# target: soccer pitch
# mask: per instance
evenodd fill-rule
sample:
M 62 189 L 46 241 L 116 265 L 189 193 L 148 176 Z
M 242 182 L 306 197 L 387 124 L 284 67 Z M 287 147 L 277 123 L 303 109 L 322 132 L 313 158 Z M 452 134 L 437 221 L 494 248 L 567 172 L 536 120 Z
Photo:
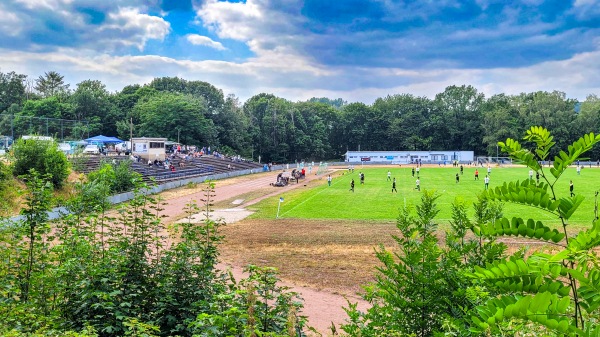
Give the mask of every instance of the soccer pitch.
M 470 205 L 477 200 L 477 196 L 484 190 L 484 179 L 487 173 L 487 167 L 464 166 L 464 173 L 460 176 L 460 168 L 449 166 L 421 167 L 419 173 L 421 192 L 415 189 L 416 174 L 412 176 L 412 167 L 401 167 L 395 166 L 371 168 L 357 165 L 353 172 L 341 169 L 332 173 L 333 180 L 331 186 L 327 185 L 326 175 L 316 182 L 308 184 L 308 188 L 289 190 L 283 187 L 279 196 L 261 201 L 252 207 L 257 211 L 252 218 L 275 218 L 279 207 L 279 218 L 310 219 L 349 219 L 371 221 L 395 221 L 399 213 L 399 209 L 405 205 L 418 205 L 423 190 L 434 190 L 439 196 L 437 204 L 440 211 L 436 219 L 441 223 L 447 223 L 451 218 L 451 204 L 456 200 L 463 200 Z M 570 224 L 585 227 L 590 226 L 594 216 L 594 195 L 600 188 L 600 167 L 584 168 L 579 176 L 574 166 L 565 172 L 554 188 L 559 198 L 569 196 L 569 180 L 573 181 L 575 194 L 584 196 L 585 200 L 570 220 Z M 529 179 L 529 169 L 521 166 L 514 167 L 491 167 L 489 189 L 499 186 L 506 182 Z M 518 216 L 543 221 L 548 225 L 560 223 L 559 219 L 543 210 L 530 207 L 505 203 L 504 214 L 508 217 Z M 392 182 L 387 179 L 388 169 L 391 173 L 391 179 L 396 178 L 397 193 L 392 193 Z M 361 184 L 359 175 L 362 171 L 365 176 L 365 184 Z M 354 192 L 350 191 L 351 178 L 355 183 Z M 475 169 L 479 170 L 479 180 L 475 180 Z M 549 167 L 544 167 L 545 172 L 549 175 Z M 461 180 L 456 182 L 457 172 Z M 283 197 L 283 203 L 278 201 Z

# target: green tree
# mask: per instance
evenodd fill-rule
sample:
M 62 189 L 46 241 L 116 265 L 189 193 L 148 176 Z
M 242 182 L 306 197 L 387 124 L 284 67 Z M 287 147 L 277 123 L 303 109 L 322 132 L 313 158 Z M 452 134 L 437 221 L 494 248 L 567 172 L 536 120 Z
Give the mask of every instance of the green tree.
M 20 106 L 25 99 L 25 87 L 24 82 L 28 76 L 22 74 L 18 74 L 13 71 L 8 73 L 0 72 L 0 113 L 3 112 L 13 105 Z
M 520 117 L 518 109 L 513 103 L 513 99 L 503 94 L 499 94 L 491 97 L 483 103 L 482 107 L 483 115 L 482 127 L 483 133 L 482 141 L 486 146 L 485 154 L 492 156 L 496 156 L 498 149 L 498 140 L 505 139 L 511 137 L 516 137 L 523 133 L 522 121 Z
M 445 149 L 473 150 L 477 153 L 481 153 L 484 149 L 481 144 L 481 140 L 483 115 L 481 111 L 481 106 L 484 101 L 484 95 L 477 92 L 473 86 L 448 86 L 443 93 L 436 94 L 435 101 L 444 117 L 444 121 L 448 135 L 448 142 Z
M 290 112 L 290 117 L 291 121 L 287 124 L 288 130 L 287 134 L 289 139 L 288 142 L 291 146 L 290 154 L 286 158 L 294 160 L 316 160 L 333 157 L 332 149 L 329 136 L 330 130 L 330 122 L 336 113 L 333 107 L 323 103 L 315 103 L 299 102 L 294 105 Z
M 15 116 L 13 123 L 13 130 L 16 135 L 31 135 L 36 134 L 60 137 L 63 138 L 77 138 L 78 135 L 71 134 L 71 128 L 65 128 L 65 124 L 61 123 L 58 119 L 68 118 L 73 108 L 71 104 L 56 96 L 49 97 L 36 100 L 28 100 L 24 102 L 23 107 Z
M 292 103 L 283 99 L 275 97 L 274 95 L 263 93 L 252 97 L 244 104 L 243 109 L 249 120 L 249 129 L 253 147 L 253 158 L 261 157 L 263 161 L 275 161 L 279 162 L 283 161 L 292 149 L 289 143 L 289 128 L 286 124 L 290 122 L 291 115 Z
M 188 95 L 169 93 L 161 93 L 138 103 L 134 108 L 134 113 L 139 114 L 141 123 L 139 127 L 138 135 L 148 137 L 163 137 L 173 140 L 179 140 L 185 144 L 206 145 L 211 145 L 216 143 L 216 135 L 214 125 L 211 120 L 206 117 L 206 106 L 204 101 Z
M 578 134 L 584 134 L 597 131 L 600 127 L 600 98 L 596 95 L 588 95 L 585 101 L 581 103 L 580 108 L 574 123 L 575 123 L 574 130 Z M 600 149 L 594 148 L 589 153 L 590 158 L 594 160 L 600 159 Z
M 390 150 L 421 150 L 440 149 L 440 147 L 433 147 L 433 143 L 437 137 L 437 130 L 432 125 L 432 118 L 435 111 L 435 107 L 430 99 L 423 97 L 417 97 L 407 94 L 402 95 L 395 95 L 377 99 L 373 105 L 373 109 L 384 116 L 385 119 L 389 120 L 389 126 L 380 140 L 381 144 L 385 144 L 381 149 Z
M 369 122 L 376 119 L 376 115 L 370 107 L 362 103 L 352 103 L 343 107 L 340 121 L 342 122 L 341 129 L 342 127 L 343 139 L 345 140 L 346 150 L 358 150 L 359 148 L 362 150 L 375 150 L 379 148 L 377 144 L 378 140 L 371 132 L 376 126 Z
M 45 98 L 53 96 L 64 93 L 68 93 L 69 89 L 69 84 L 64 84 L 64 77 L 55 71 L 48 71 L 50 72 L 45 72 L 43 76 L 39 76 L 35 81 L 35 85 L 34 89 L 43 97 Z
M 158 91 L 183 94 L 187 94 L 199 99 L 202 98 L 206 103 L 206 108 L 209 116 L 215 116 L 220 113 L 224 103 L 224 96 L 222 90 L 218 89 L 209 83 L 201 81 L 189 81 L 176 77 L 163 77 L 153 79 L 149 86 L 157 90 Z
M 70 118 L 82 122 L 80 126 L 81 129 L 90 133 L 103 133 L 107 135 L 116 135 L 116 122 L 119 116 L 119 111 L 115 106 L 105 85 L 101 82 L 97 80 L 86 80 L 77 84 L 77 88 L 70 97 L 70 102 L 73 107 Z
M 117 134 L 123 139 L 129 139 L 132 131 L 135 137 L 138 133 L 141 122 L 141 117 L 138 111 L 134 109 L 136 104 L 145 100 L 152 96 L 157 95 L 158 91 L 152 87 L 146 86 L 133 85 L 131 86 L 127 86 L 120 92 L 111 97 L 120 114 L 116 120 Z
M 339 109 L 348 104 L 349 103 L 341 98 L 333 99 L 332 99 L 324 97 L 316 98 L 318 97 L 314 97 L 310 99 L 306 102 L 315 103 L 322 103 L 328 105 L 337 109 Z
M 576 117 L 575 108 L 576 101 L 572 99 L 567 99 L 565 93 L 557 91 L 549 92 L 538 91 L 538 92 L 523 94 L 513 97 L 514 101 L 513 104 L 518 108 L 521 119 L 521 125 L 543 125 L 552 133 L 556 140 L 557 148 L 565 148 L 576 139 L 572 132 L 574 128 L 574 122 Z M 549 153 L 553 156 L 559 154 L 558 153 Z
M 244 114 L 244 113 L 238 98 L 233 95 L 229 95 L 226 99 L 222 110 L 218 132 L 219 132 L 218 136 L 220 144 L 231 149 L 233 153 L 231 154 L 240 154 L 249 157 L 251 156 L 250 136 L 248 131 L 249 125 L 248 116 Z
M 20 139 L 13 145 L 12 156 L 14 157 L 13 168 L 13 174 L 16 176 L 23 176 L 33 169 L 43 176 L 48 176 L 55 188 L 61 188 L 63 185 L 69 173 L 69 163 L 64 153 L 58 147 L 57 143 L 53 141 L 42 140 L 33 138 L 35 139 Z

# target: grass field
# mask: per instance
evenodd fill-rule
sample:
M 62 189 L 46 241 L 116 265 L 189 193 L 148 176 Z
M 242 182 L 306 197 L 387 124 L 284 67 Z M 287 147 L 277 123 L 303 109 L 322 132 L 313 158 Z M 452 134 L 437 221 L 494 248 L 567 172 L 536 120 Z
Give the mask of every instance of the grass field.
M 252 218 L 276 218 L 279 197 L 284 198 L 279 211 L 279 218 L 296 219 L 351 219 L 379 221 L 392 221 L 396 219 L 399 209 L 404 205 L 414 205 L 419 203 L 421 193 L 415 190 L 415 179 L 411 174 L 411 167 L 401 167 L 395 166 L 376 168 L 356 166 L 353 174 L 345 170 L 334 171 L 332 186 L 328 187 L 325 175 L 315 184 L 311 183 L 304 188 L 287 191 L 285 187 L 281 189 L 281 194 L 277 197 L 264 200 L 252 207 L 257 211 Z M 460 170 L 449 165 L 444 167 L 424 167 L 420 169 L 421 190 L 434 190 L 439 194 L 438 205 L 440 212 L 437 218 L 441 223 L 447 222 L 451 217 L 450 205 L 457 199 L 473 203 L 484 188 L 484 178 L 487 172 L 486 168 L 479 168 L 479 180 L 474 179 L 475 168 L 465 166 L 464 173 L 460 178 L 460 182 L 456 183 L 455 176 Z M 574 167 L 565 172 L 555 187 L 560 197 L 569 197 L 569 180 L 573 180 L 575 193 L 586 198 L 583 204 L 570 220 L 571 225 L 582 228 L 589 226 L 594 216 L 594 194 L 600 187 L 600 169 L 595 167 L 583 169 L 578 176 Z M 501 185 L 505 182 L 528 179 L 530 169 L 522 167 L 492 167 L 490 178 L 490 189 Z M 559 220 L 543 210 L 518 205 L 506 204 L 504 210 L 507 217 L 518 216 L 544 221 L 549 225 L 559 224 Z M 397 180 L 397 193 L 391 193 L 391 182 L 387 181 L 388 169 Z M 359 172 L 365 173 L 365 185 L 360 185 Z M 354 193 L 349 190 L 352 177 L 356 183 Z

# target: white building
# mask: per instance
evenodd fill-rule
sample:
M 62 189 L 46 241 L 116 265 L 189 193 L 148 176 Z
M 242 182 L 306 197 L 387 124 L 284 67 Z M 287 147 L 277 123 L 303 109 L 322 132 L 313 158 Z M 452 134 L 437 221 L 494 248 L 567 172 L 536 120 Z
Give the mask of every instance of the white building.
M 143 159 L 152 161 L 156 159 L 162 161 L 164 161 L 166 157 L 165 144 L 167 140 L 166 138 L 149 138 L 143 137 L 141 138 L 132 138 L 133 146 L 133 155 L 138 156 Z
M 419 160 L 423 163 L 432 163 L 436 164 L 445 162 L 449 163 L 455 160 L 465 163 L 474 161 L 475 160 L 473 151 L 348 151 L 345 155 L 345 161 L 353 163 L 368 162 L 373 162 L 391 164 L 407 164 Z

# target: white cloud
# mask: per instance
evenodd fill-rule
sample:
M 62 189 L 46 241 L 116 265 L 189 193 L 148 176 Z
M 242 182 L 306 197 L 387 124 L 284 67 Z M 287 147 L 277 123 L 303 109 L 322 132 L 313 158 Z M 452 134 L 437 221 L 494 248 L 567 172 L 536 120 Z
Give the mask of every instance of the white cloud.
M 296 13 L 291 13 L 277 9 L 268 8 L 268 1 L 260 0 L 248 0 L 244 2 L 237 3 L 223 2 L 215 0 L 207 0 L 197 12 L 199 22 L 211 29 L 221 38 L 226 38 L 246 42 L 252 51 L 259 55 L 264 52 L 271 51 L 280 46 L 289 46 L 289 51 L 295 51 L 300 42 L 310 33 L 302 29 L 303 17 L 300 13 L 302 4 L 293 1 L 289 2 L 294 4 Z
M 255 1 L 250 0 L 245 3 L 240 3 L 222 2 L 214 0 L 209 0 L 199 9 L 197 14 L 202 20 L 203 24 L 213 29 L 220 37 L 233 39 L 243 41 L 250 41 L 255 31 L 252 27 L 263 22 L 264 17 L 261 10 Z
M 162 40 L 171 32 L 170 24 L 162 18 L 141 13 L 138 8 L 129 7 L 121 8 L 116 12 L 109 13 L 106 22 L 96 30 L 99 34 L 101 41 L 94 41 L 95 44 L 100 45 L 104 44 L 111 45 L 136 46 L 139 50 L 143 50 L 146 42 L 151 39 Z
M 226 48 L 219 42 L 213 40 L 206 36 L 202 36 L 197 34 L 189 34 L 185 37 L 191 44 L 196 45 L 200 45 L 207 46 L 214 49 L 221 50 L 226 50 Z
M 596 0 L 576 0 L 574 4 L 575 7 L 586 6 L 593 5 L 597 5 L 598 1 Z
M 64 75 L 66 81 L 72 85 L 89 78 L 101 80 L 112 91 L 117 91 L 127 85 L 148 83 L 155 77 L 176 76 L 191 80 L 206 81 L 224 90 L 226 94 L 232 93 L 244 100 L 258 93 L 267 92 L 294 101 L 307 99 L 315 96 L 340 97 L 350 102 L 360 101 L 370 104 L 377 98 L 395 94 L 408 93 L 418 96 L 427 96 L 432 98 L 450 85 L 472 85 L 488 96 L 499 93 L 516 94 L 527 92 L 556 90 L 565 92 L 569 98 L 584 100 L 588 94 L 600 94 L 600 79 L 590 75 L 600 73 L 600 51 L 579 54 L 567 60 L 546 62 L 532 66 L 519 68 L 469 69 L 438 69 L 422 71 L 397 68 L 380 68 L 344 67 L 326 70 L 315 67 L 290 67 L 294 60 L 285 68 L 279 63 L 269 64 L 270 56 L 263 59 L 256 59 L 241 63 L 208 60 L 204 61 L 179 60 L 160 56 L 112 56 L 107 54 L 97 55 L 93 52 L 76 49 L 65 49 L 47 54 L 6 50 L 0 49 L 0 64 L 3 69 L 9 69 L 35 78 L 50 68 Z
M 600 0 L 576 0 L 571 11 L 578 19 L 583 20 L 598 20 L 598 16 L 600 15 Z
M 44 8 L 52 10 L 55 10 L 67 4 L 71 4 L 74 0 L 15 0 L 15 2 L 23 5 L 29 9 Z
M 22 28 L 22 22 L 16 14 L 8 11 L 5 7 L 0 4 L 0 13 L 2 13 L 0 16 L 0 33 L 10 36 L 17 36 L 20 32 Z
M 220 38 L 226 38 L 245 42 L 248 47 L 256 56 L 247 60 L 247 65 L 253 69 L 261 69 L 261 71 L 276 71 L 289 77 L 290 73 L 308 73 L 312 76 L 321 76 L 331 74 L 335 72 L 318 63 L 309 55 L 305 55 L 299 51 L 306 38 L 310 33 L 301 29 L 303 20 L 302 16 L 279 10 L 280 6 L 287 5 L 299 14 L 301 9 L 301 4 L 294 1 L 284 1 L 273 9 L 269 8 L 268 1 L 260 0 L 248 0 L 244 2 L 236 3 L 208 0 L 197 10 L 198 22 L 213 30 Z

